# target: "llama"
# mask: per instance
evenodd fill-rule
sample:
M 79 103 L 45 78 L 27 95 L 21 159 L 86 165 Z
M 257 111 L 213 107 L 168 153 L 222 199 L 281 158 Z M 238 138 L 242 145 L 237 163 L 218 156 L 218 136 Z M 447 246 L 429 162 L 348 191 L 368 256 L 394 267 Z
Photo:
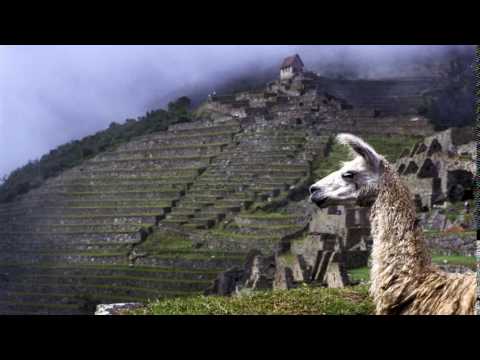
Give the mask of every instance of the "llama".
M 415 208 L 409 189 L 401 180 L 397 172 L 387 160 L 361 139 L 349 134 L 339 134 L 336 141 L 348 146 L 355 157 L 352 161 L 343 163 L 343 167 L 310 186 L 310 201 L 322 208 L 333 205 L 364 204 L 372 204 L 370 218 L 373 240 L 370 294 L 375 304 L 377 314 L 406 314 L 421 315 L 474 314 L 476 295 L 476 274 L 453 274 L 445 272 L 433 265 L 424 241 L 421 229 L 417 226 Z

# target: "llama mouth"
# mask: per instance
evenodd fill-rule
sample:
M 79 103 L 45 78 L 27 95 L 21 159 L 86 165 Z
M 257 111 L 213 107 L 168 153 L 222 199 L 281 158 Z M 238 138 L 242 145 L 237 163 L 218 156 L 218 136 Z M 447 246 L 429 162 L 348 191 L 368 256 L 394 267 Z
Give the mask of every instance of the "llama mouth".
M 310 196 L 310 201 L 316 205 L 320 208 L 326 207 L 325 206 L 326 201 L 327 203 L 328 197 L 324 196 L 319 192 L 317 191 Z

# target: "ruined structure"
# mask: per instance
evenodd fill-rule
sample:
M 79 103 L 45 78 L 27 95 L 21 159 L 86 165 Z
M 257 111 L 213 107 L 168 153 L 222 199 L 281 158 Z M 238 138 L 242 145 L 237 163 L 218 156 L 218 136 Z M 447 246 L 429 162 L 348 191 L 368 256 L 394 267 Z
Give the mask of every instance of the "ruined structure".
M 311 179 L 313 161 L 324 156 L 329 135 L 346 131 L 360 134 L 417 135 L 432 135 L 433 131 L 427 120 L 413 110 L 423 88 L 429 84 L 421 79 L 414 85 L 404 83 L 396 93 L 392 82 L 349 83 L 341 92 L 341 83 L 333 83 L 301 68 L 301 59 L 288 60 L 295 75 L 269 84 L 262 91 L 213 96 L 196 110 L 197 121 L 172 126 L 166 131 L 138 138 L 111 151 L 103 153 L 22 196 L 14 202 L 0 205 L 0 313 L 78 314 L 93 313 L 97 304 L 139 302 L 164 296 L 181 296 L 204 292 L 221 272 L 234 267 L 243 269 L 246 261 L 253 266 L 242 275 L 233 271 L 223 277 L 216 287 L 228 292 L 230 279 L 242 277 L 249 285 L 289 287 L 295 282 L 314 281 L 331 286 L 343 283 L 344 267 L 355 267 L 367 263 L 369 240 L 366 208 L 331 209 L 324 214 L 314 214 L 304 202 Z M 423 179 L 435 174 L 430 165 L 418 162 L 407 171 L 412 174 L 422 173 Z M 364 98 L 355 98 L 354 86 L 362 86 Z M 399 99 L 394 106 L 385 106 L 395 96 Z M 250 256 L 252 249 L 261 252 Z M 456 143 L 461 155 L 463 147 Z
M 447 201 L 452 202 L 465 201 L 473 199 L 473 185 L 475 170 L 476 145 L 473 128 L 453 128 L 426 138 L 411 149 L 405 151 L 397 163 L 397 170 L 407 183 L 415 195 L 418 209 L 425 210 L 432 209 L 436 205 L 444 205 Z
M 229 95 L 214 96 L 200 108 L 202 112 L 225 114 L 241 119 L 246 118 L 269 121 L 273 119 L 282 124 L 294 124 L 303 127 L 311 127 L 320 133 L 351 132 L 361 134 L 395 134 L 402 135 L 413 134 L 425 136 L 432 135 L 434 131 L 427 118 L 423 117 L 419 109 L 424 100 L 421 94 L 435 84 L 429 79 L 368 80 L 335 80 L 321 77 L 314 73 L 305 71 L 289 79 L 270 82 L 263 92 L 246 92 Z

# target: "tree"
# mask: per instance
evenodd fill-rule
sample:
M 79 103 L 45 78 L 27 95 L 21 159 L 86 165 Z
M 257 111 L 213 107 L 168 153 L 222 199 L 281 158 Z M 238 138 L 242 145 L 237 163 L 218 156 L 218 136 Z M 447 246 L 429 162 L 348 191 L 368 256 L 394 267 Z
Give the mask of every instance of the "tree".
M 185 113 L 189 111 L 191 106 L 191 100 L 187 96 L 183 96 L 172 102 L 171 101 L 168 105 L 168 109 L 170 112 L 177 113 Z

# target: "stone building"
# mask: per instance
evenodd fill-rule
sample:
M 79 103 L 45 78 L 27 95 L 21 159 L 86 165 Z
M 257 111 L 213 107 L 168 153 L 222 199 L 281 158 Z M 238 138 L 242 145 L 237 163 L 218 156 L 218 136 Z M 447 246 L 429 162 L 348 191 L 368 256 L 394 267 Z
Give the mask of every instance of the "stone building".
M 399 173 L 407 183 L 414 194 L 419 209 L 430 209 L 435 205 L 444 205 L 446 201 L 451 202 L 465 201 L 473 198 L 473 189 L 474 175 L 476 171 L 475 161 L 476 153 L 476 144 L 474 140 L 474 130 L 470 127 L 463 128 L 452 128 L 426 138 L 415 145 L 412 149 L 404 151 L 396 165 Z
M 295 55 L 285 58 L 282 63 L 280 70 L 280 79 L 283 80 L 287 80 L 293 78 L 294 76 L 303 72 L 304 65 L 299 55 L 295 53 Z

